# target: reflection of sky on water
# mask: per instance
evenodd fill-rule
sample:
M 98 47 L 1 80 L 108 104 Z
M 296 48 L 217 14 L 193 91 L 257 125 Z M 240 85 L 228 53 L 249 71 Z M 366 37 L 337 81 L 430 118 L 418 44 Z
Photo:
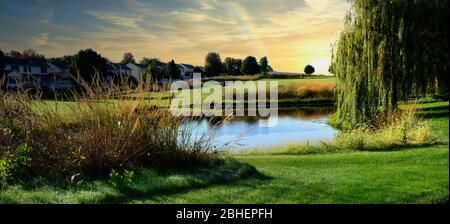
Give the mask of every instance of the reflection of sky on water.
M 324 110 L 324 108 L 319 108 L 316 110 L 313 108 L 302 109 L 298 108 L 280 111 L 277 124 L 273 127 L 260 127 L 259 122 L 260 118 L 254 117 L 238 117 L 225 124 L 219 125 L 215 125 L 215 144 L 219 146 L 231 141 L 236 149 L 241 149 L 259 147 L 265 147 L 290 142 L 304 142 L 308 140 L 311 142 L 326 140 L 331 140 L 337 131 L 327 124 L 328 119 L 334 111 L 333 109 Z M 194 122 L 195 127 L 195 135 L 206 132 L 210 132 L 214 129 L 208 119 L 204 119 L 199 122 Z

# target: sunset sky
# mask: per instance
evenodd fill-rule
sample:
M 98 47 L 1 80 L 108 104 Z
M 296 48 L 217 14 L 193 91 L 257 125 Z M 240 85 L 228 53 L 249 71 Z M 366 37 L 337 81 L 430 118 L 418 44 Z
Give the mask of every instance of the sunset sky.
M 178 63 L 188 63 L 196 65 L 204 65 L 204 57 L 209 52 L 219 52 L 223 60 L 227 56 L 241 58 L 251 55 L 258 57 L 267 56 L 274 70 L 297 72 L 302 71 L 306 64 L 311 64 L 316 67 L 317 73 L 327 73 L 331 54 L 331 44 L 335 42 L 343 27 L 343 20 L 348 5 L 347 0 L 167 0 L 163 1 L 125 0 L 70 1 L 66 0 L 26 0 L 20 1 L 0 0 L 0 49 L 6 52 L 13 49 L 21 51 L 30 48 L 49 57 L 76 53 L 79 49 L 92 48 L 113 61 L 119 61 L 125 52 L 132 52 L 138 60 L 144 57 L 157 57 L 164 61 L 173 59 Z

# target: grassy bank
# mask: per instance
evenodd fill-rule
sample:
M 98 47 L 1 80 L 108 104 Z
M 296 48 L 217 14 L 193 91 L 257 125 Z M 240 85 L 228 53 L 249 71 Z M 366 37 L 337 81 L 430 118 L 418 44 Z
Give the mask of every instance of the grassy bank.
M 269 156 L 235 156 L 238 161 L 256 167 L 257 173 L 247 166 L 236 165 L 232 166 L 186 172 L 181 171 L 163 174 L 159 174 L 152 170 L 144 169 L 134 178 L 133 183 L 121 188 L 113 187 L 106 181 L 91 182 L 70 187 L 66 189 L 40 183 L 21 185 L 0 192 L 0 201 L 6 203 L 437 203 L 448 202 L 448 161 L 448 146 L 436 146 L 402 150 L 393 152 L 358 152 L 322 155 L 313 155 L 301 156 L 291 155 Z
M 162 172 L 147 168 L 137 169 L 136 174 L 127 181 L 116 183 L 109 178 L 96 181 L 81 181 L 65 187 L 56 186 L 39 179 L 11 187 L 0 192 L 0 201 L 7 203 L 448 203 L 449 173 L 449 154 L 448 137 L 449 131 L 448 102 L 425 102 L 419 108 L 419 112 L 432 127 L 431 133 L 436 136 L 436 142 L 431 145 L 407 146 L 371 151 L 350 150 L 341 152 L 308 154 L 296 153 L 237 154 L 220 166 L 187 170 L 174 170 Z
M 224 85 L 225 81 L 240 81 L 244 82 L 249 81 L 253 81 L 264 82 L 268 88 L 270 80 L 278 82 L 278 104 L 282 107 L 311 105 L 333 105 L 335 100 L 334 97 L 334 90 L 336 78 L 329 76 L 314 76 L 296 77 L 275 78 L 268 76 L 257 75 L 253 76 L 220 76 L 209 79 L 218 82 Z M 168 90 L 163 92 L 149 92 L 144 94 L 143 97 L 156 105 L 163 107 L 168 107 L 173 95 Z M 191 89 L 187 91 L 191 99 L 191 103 L 195 93 L 202 97 L 203 102 L 211 93 L 199 93 L 200 90 L 196 89 Z M 140 97 L 138 94 L 131 93 L 127 95 L 132 99 Z M 220 91 L 222 92 L 222 96 L 225 96 L 225 87 L 222 87 Z M 244 103 L 248 103 L 248 100 L 244 100 Z M 240 102 L 235 100 L 234 102 Z

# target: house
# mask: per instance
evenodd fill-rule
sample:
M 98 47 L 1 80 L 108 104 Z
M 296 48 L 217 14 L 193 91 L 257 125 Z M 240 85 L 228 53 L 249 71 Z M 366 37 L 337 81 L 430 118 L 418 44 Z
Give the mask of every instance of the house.
M 32 89 L 39 88 L 45 90 L 64 90 L 73 88 L 68 66 L 62 64 L 56 65 L 51 63 L 47 63 L 45 59 L 22 59 L 11 57 L 5 57 L 5 69 L 4 69 L 7 79 L 7 89 L 15 90 L 16 89 Z
M 16 89 L 20 88 L 25 89 L 32 89 L 37 87 L 42 88 L 46 85 L 48 76 L 48 66 L 46 61 L 41 59 L 20 59 L 6 56 L 5 59 L 5 66 L 4 70 L 7 78 L 7 89 Z
M 125 65 L 131 70 L 131 76 L 133 76 L 136 80 L 140 80 L 143 72 L 145 68 L 145 66 L 141 64 L 140 64 L 129 63 Z
M 118 63 L 114 63 L 108 62 L 107 65 L 107 75 L 110 77 L 123 76 L 128 77 L 132 75 L 132 70 L 126 65 Z
M 177 65 L 180 70 L 180 75 L 181 79 L 191 79 L 193 76 L 194 71 L 195 73 L 195 66 L 188 64 L 177 64 Z
M 107 81 L 117 83 L 124 78 L 134 77 L 132 75 L 132 71 L 128 66 L 124 64 L 108 62 L 106 66 L 107 70 Z
M 48 84 L 48 88 L 54 90 L 61 90 L 72 89 L 74 86 L 72 81 L 73 79 L 70 73 L 70 69 L 68 65 L 66 63 L 60 62 L 54 62 L 52 63 L 48 63 L 49 69 L 50 82 Z

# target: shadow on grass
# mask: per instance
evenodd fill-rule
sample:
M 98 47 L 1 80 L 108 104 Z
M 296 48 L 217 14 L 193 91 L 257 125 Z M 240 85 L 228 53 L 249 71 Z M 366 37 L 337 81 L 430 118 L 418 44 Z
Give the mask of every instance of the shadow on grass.
M 417 109 L 419 114 L 423 117 L 426 118 L 438 118 L 449 117 L 449 107 L 446 105 L 442 106 L 436 106 L 428 108 L 421 108 Z
M 131 183 L 116 187 L 114 192 L 106 194 L 101 198 L 94 201 L 97 203 L 126 203 L 135 200 L 153 200 L 157 201 L 157 197 L 167 196 L 170 195 L 184 193 L 197 189 L 202 189 L 217 185 L 227 185 L 235 183 L 242 180 L 254 179 L 263 180 L 268 180 L 272 179 L 258 172 L 255 167 L 241 163 L 236 160 L 230 158 L 225 160 L 225 164 L 216 167 L 206 168 L 199 168 L 186 171 L 175 170 L 171 171 L 159 172 L 153 169 L 143 169 L 138 173 Z M 88 200 L 86 203 L 90 203 Z
M 354 151 L 369 152 L 388 152 L 401 151 L 405 151 L 413 149 L 428 147 L 434 146 L 436 147 L 449 145 L 447 143 L 438 141 L 440 142 L 421 144 L 416 144 L 396 145 L 392 145 L 380 147 L 374 146 L 366 146 L 363 148 L 354 149 Z

